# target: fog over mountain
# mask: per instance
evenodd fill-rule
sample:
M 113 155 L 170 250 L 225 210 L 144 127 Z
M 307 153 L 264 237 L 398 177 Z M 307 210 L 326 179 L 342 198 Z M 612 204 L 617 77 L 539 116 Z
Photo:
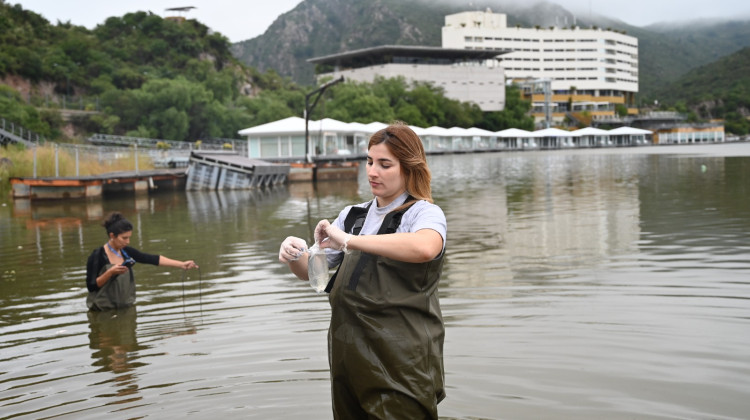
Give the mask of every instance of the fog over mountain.
M 639 39 L 639 97 L 648 98 L 657 88 L 675 80 L 693 68 L 713 62 L 750 44 L 750 20 L 719 21 L 706 19 L 699 23 L 672 23 L 668 25 L 633 26 L 614 17 L 602 16 L 595 13 L 600 2 L 596 2 L 590 13 L 580 10 L 576 13 L 556 3 L 540 2 L 529 4 L 516 1 L 498 0 L 491 1 L 418 0 L 305 0 L 290 11 L 281 15 L 262 36 L 233 44 L 232 52 L 238 59 L 263 71 L 270 69 L 301 83 L 313 83 L 314 67 L 305 61 L 310 58 L 348 50 L 386 44 L 440 46 L 445 15 L 470 10 L 490 10 L 508 15 L 508 25 L 519 25 L 526 27 L 572 26 L 608 28 L 625 32 Z M 579 0 L 578 9 L 585 9 Z

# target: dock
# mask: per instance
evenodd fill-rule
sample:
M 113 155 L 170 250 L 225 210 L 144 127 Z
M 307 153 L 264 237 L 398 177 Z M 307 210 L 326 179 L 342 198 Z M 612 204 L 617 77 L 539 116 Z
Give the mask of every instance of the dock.
M 261 187 L 269 187 L 274 185 L 286 183 L 290 173 L 290 164 L 272 163 L 267 161 L 246 158 L 232 152 L 225 152 L 215 151 L 211 152 L 193 151 L 190 156 L 190 161 L 186 186 L 186 190 L 205 190 L 250 189 Z
M 114 172 L 97 175 L 68 177 L 15 177 L 10 179 L 13 198 L 40 200 L 84 198 L 99 197 L 104 194 L 124 192 L 140 193 L 158 189 L 184 189 L 187 174 L 185 168 L 178 169 L 167 169 L 136 171 Z
M 99 175 L 60 177 L 15 177 L 10 179 L 13 199 L 48 200 L 73 199 L 84 199 L 119 193 L 146 193 L 156 190 L 237 190 L 261 188 L 267 188 L 294 181 L 357 179 L 358 162 L 305 164 L 298 168 L 293 164 L 250 159 L 228 151 L 191 151 L 187 168 L 164 168 L 149 170 L 104 173 Z

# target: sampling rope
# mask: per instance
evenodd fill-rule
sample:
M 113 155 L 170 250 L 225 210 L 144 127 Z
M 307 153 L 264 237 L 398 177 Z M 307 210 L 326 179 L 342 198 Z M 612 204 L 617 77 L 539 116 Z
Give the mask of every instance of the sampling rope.
M 200 313 L 201 323 L 203 322 L 202 303 L 202 274 L 199 266 L 198 268 L 199 280 L 199 309 Z M 185 282 L 188 270 L 183 270 L 182 279 L 182 292 L 183 314 L 187 318 L 186 312 L 185 303 Z

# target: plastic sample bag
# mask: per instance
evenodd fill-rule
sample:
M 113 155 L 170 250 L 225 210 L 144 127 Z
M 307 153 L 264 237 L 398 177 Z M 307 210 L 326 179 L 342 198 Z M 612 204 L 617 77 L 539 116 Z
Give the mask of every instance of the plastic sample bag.
M 316 292 L 320 293 L 324 291 L 329 281 L 329 271 L 326 253 L 325 250 L 320 248 L 317 242 L 309 249 L 308 274 L 310 285 Z

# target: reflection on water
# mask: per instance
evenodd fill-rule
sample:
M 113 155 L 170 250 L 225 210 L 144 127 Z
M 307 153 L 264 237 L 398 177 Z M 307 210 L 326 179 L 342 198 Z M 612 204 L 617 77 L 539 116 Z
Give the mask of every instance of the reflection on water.
M 115 375 L 112 382 L 116 390 L 112 395 L 115 400 L 112 404 L 118 404 L 134 402 L 142 398 L 137 396 L 139 388 L 135 370 L 143 365 L 138 363 L 138 353 L 147 349 L 146 346 L 138 346 L 136 335 L 136 308 L 132 307 L 127 309 L 103 312 L 87 312 L 91 331 L 89 335 L 90 347 L 93 351 L 91 356 L 94 361 L 93 366 L 98 367 L 100 372 L 105 371 L 111 372 Z
M 126 373 L 134 369 L 134 360 L 129 360 L 128 355 L 145 349 L 145 347 L 138 348 L 136 336 L 136 307 L 131 307 L 127 309 L 99 312 L 91 311 L 87 312 L 90 330 L 90 348 L 94 351 L 91 357 L 95 360 L 94 365 L 117 374 Z
M 750 144 L 604 151 L 526 152 L 431 156 L 434 197 L 446 214 L 449 226 L 445 269 L 441 285 L 441 302 L 447 328 L 445 356 L 448 397 L 439 407 L 444 418 L 597 419 L 745 418 L 748 411 L 750 323 Z M 370 198 L 362 167 L 359 182 L 298 183 L 267 190 L 169 193 L 58 203 L 5 201 L 0 209 L 0 418 L 195 417 L 330 418 L 326 333 L 329 313 L 327 299 L 290 275 L 277 261 L 278 244 L 288 234 L 312 240 L 312 230 L 320 218 L 333 219 L 344 206 Z M 122 211 L 135 225 L 132 245 L 145 251 L 199 262 L 201 272 L 137 265 L 138 307 L 106 313 L 86 313 L 85 261 L 92 250 L 107 241 L 100 220 L 112 210 Z
M 530 281 L 548 268 L 556 272 L 552 276 L 560 276 L 559 270 L 596 265 L 606 256 L 634 253 L 639 232 L 639 212 L 638 169 L 631 162 L 608 158 L 587 160 L 584 164 L 575 163 L 575 156 L 537 155 L 516 155 L 509 159 L 501 156 L 493 160 L 481 155 L 470 159 L 462 159 L 463 167 L 452 165 L 451 172 L 465 178 L 459 181 L 452 175 L 446 185 L 447 193 L 438 186 L 441 196 L 459 194 L 465 198 L 447 209 L 451 241 L 449 286 L 466 287 L 470 293 L 483 293 L 481 288 L 499 282 L 506 286 L 516 281 Z

